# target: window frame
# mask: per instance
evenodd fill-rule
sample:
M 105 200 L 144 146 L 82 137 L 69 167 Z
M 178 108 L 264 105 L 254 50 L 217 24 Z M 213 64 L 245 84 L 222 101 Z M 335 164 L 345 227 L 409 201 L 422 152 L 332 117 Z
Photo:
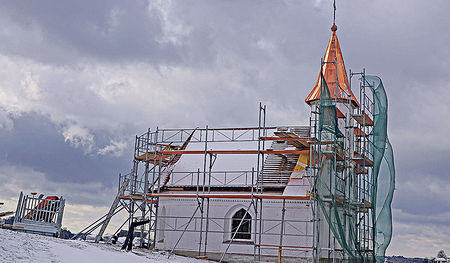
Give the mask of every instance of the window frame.
M 247 241 L 252 240 L 252 216 L 246 209 L 242 208 L 233 213 L 233 214 L 231 218 L 231 234 L 230 239 L 232 238 L 235 233 L 236 229 L 239 225 L 241 221 L 245 214 L 245 218 L 243 222 L 239 228 L 234 239 L 235 240 L 243 240 Z

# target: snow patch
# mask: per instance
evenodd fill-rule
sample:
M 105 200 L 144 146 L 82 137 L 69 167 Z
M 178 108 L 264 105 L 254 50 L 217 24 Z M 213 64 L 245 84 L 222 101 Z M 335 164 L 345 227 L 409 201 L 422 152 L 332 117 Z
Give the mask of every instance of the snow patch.
M 99 244 L 77 240 L 67 240 L 44 236 L 8 230 L 4 229 L 0 229 L 0 262 L 41 262 L 64 263 L 76 263 L 81 262 L 85 263 L 96 262 L 121 263 L 126 262 L 141 263 L 173 263 L 177 262 L 182 263 L 207 263 L 212 261 L 201 260 L 173 255 L 169 259 L 167 252 L 155 252 L 137 249 L 130 252 L 122 251 L 119 246 L 103 244 Z

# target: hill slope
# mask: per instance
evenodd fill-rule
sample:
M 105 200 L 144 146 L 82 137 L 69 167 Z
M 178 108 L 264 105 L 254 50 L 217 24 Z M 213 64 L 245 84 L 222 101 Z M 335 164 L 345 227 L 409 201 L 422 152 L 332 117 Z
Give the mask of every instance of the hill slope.
M 121 251 L 120 247 L 111 245 L 90 243 L 88 242 L 73 240 L 66 240 L 50 237 L 19 232 L 4 229 L 0 229 L 0 262 L 41 262 L 64 263 L 80 262 L 87 263 L 96 262 L 121 263 L 125 262 L 142 263 L 173 263 L 177 262 L 184 263 L 197 263 L 201 262 L 206 263 L 207 261 L 190 258 L 181 257 L 173 255 L 168 259 L 166 254 L 160 253 L 139 251 L 135 252 L 129 252 Z

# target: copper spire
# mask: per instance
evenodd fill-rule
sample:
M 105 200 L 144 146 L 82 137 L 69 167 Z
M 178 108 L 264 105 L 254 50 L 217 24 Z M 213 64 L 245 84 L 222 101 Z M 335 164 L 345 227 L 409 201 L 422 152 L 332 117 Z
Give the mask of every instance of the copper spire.
M 354 95 L 350 91 L 349 81 L 340 47 L 336 33 L 337 27 L 334 23 L 331 28 L 332 32 L 323 60 L 322 69 L 322 73 L 327 84 L 332 98 L 340 102 L 347 102 L 350 100 L 353 108 L 360 107 Z M 304 101 L 310 106 L 312 101 L 320 100 L 321 83 L 320 78 L 320 72 L 318 79 L 314 88 Z M 338 85 L 336 90 L 336 81 Z

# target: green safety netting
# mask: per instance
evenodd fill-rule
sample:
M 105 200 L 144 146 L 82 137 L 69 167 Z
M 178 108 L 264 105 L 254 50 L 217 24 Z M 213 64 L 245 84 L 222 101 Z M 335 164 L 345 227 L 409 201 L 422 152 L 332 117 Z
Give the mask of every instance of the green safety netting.
M 387 98 L 380 78 L 373 76 L 368 76 L 363 80 L 372 88 L 374 108 L 373 113 L 374 125 L 369 137 L 369 154 L 373 159 L 373 166 L 368 172 L 365 180 L 358 179 L 354 169 L 346 169 L 349 164 L 337 157 L 344 154 L 344 136 L 339 129 L 336 107 L 325 81 L 322 76 L 321 94 L 319 107 L 320 113 L 318 131 L 318 141 L 334 141 L 334 145 L 320 146 L 321 157 L 319 161 L 320 167 L 316 179 L 316 193 L 322 213 L 328 224 L 329 229 L 333 234 L 339 244 L 346 254 L 349 260 L 362 261 L 384 260 L 385 251 L 390 242 L 392 233 L 392 226 L 391 205 L 395 181 L 395 175 L 392 149 L 387 136 Z M 322 230 L 319 237 L 322 242 L 330 239 L 328 231 Z M 321 244 L 320 247 L 327 247 L 327 244 Z M 371 206 L 367 205 L 367 200 Z
M 323 215 L 328 223 L 330 229 L 349 258 L 355 258 L 355 231 L 353 227 L 355 217 L 349 216 L 352 212 L 348 205 L 345 205 L 349 194 L 346 182 L 348 175 L 342 167 L 346 164 L 338 161 L 336 155 L 342 152 L 342 148 L 344 136 L 339 129 L 336 107 L 325 80 L 322 75 L 321 82 L 321 88 L 319 110 L 320 114 L 318 132 L 319 141 L 334 141 L 334 145 L 328 145 L 323 149 L 319 146 L 322 153 L 320 161 L 320 168 L 317 176 L 316 187 L 318 200 Z M 330 239 L 328 231 L 323 227 L 319 234 L 319 240 L 326 243 L 319 244 L 320 247 L 327 247 L 326 241 Z
M 392 219 L 391 206 L 395 184 L 395 171 L 393 150 L 387 135 L 387 114 L 388 102 L 384 87 L 380 78 L 376 76 L 366 76 L 366 80 L 373 88 L 374 112 L 374 126 L 372 132 L 374 144 L 373 154 L 374 158 L 373 175 L 374 173 L 374 191 L 376 194 L 373 202 L 375 209 L 374 214 L 375 220 L 374 225 L 376 237 L 375 242 L 375 255 L 378 262 L 383 262 L 386 250 L 391 240 L 392 234 Z

